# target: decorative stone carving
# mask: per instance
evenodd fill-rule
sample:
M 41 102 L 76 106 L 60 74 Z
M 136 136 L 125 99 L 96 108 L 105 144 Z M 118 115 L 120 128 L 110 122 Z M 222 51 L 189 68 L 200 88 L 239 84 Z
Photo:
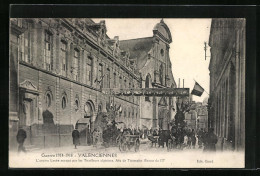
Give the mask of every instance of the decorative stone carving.
M 31 90 L 37 91 L 37 87 L 30 81 L 28 80 L 23 81 L 21 84 L 20 82 L 20 87 L 23 88 Z

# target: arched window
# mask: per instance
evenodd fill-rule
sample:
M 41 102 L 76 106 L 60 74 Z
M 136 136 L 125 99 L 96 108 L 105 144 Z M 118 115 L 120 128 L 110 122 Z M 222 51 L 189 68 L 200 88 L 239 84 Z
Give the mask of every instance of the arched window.
M 146 77 L 145 84 L 145 88 L 149 88 L 150 80 L 150 75 L 147 75 Z M 149 97 L 147 95 L 145 98 L 145 101 L 150 101 Z
M 79 109 L 79 102 L 76 98 L 75 103 L 75 111 L 77 112 Z
M 164 57 L 164 50 L 162 48 L 160 52 L 162 57 L 163 55 Z
M 64 95 L 62 98 L 62 109 L 65 109 L 66 107 L 66 102 L 67 104 L 66 99 Z
M 51 106 L 51 96 L 48 92 L 46 95 L 46 106 L 49 107 Z
M 91 105 L 90 102 L 87 102 L 85 105 L 84 109 L 85 113 L 85 117 L 89 117 L 88 118 L 93 116 L 93 112 L 94 110 Z

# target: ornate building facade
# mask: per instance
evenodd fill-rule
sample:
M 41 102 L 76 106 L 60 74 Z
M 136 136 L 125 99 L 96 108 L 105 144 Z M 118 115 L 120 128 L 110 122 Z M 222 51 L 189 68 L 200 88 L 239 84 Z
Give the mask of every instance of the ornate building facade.
M 170 44 L 172 41 L 171 33 L 167 25 L 166 25 L 163 20 L 156 24 L 153 30 L 153 36 L 151 37 L 120 41 L 120 47 L 125 50 L 129 51 L 130 55 L 129 59 L 131 63 L 135 63 L 137 66 L 137 70 L 141 73 L 142 87 L 145 88 L 176 88 L 176 84 L 172 72 L 172 64 L 170 60 L 169 54 Z M 171 97 L 141 97 L 140 102 L 140 123 L 146 128 L 160 128 L 164 130 L 168 129 L 170 120 L 174 118 L 176 107 L 175 98 Z
M 15 137 L 19 126 L 25 128 L 27 132 L 27 139 L 25 145 L 54 146 L 70 145 L 72 141 L 71 138 L 71 132 L 77 123 L 84 123 L 86 130 L 93 131 L 93 125 L 98 112 L 105 112 L 108 104 L 116 108 L 121 105 L 122 113 L 117 114 L 116 121 L 120 121 L 135 128 L 139 127 L 140 107 L 140 97 L 112 97 L 102 93 L 102 89 L 109 88 L 140 88 L 142 83 L 140 75 L 136 67 L 136 63 L 130 62 L 129 56 L 129 52 L 121 49 L 119 39 L 117 36 L 111 39 L 106 34 L 107 31 L 105 21 L 101 21 L 97 23 L 90 19 L 10 19 L 10 98 L 9 108 L 10 148 L 17 146 Z
M 116 122 L 123 122 L 126 127 L 143 128 L 159 127 L 165 130 L 169 128 L 169 121 L 174 118 L 175 110 L 175 98 L 169 97 L 110 96 L 104 93 L 104 89 L 145 88 L 177 88 L 172 72 L 172 66 L 169 55 L 169 46 L 172 41 L 171 34 L 166 24 L 162 21 L 153 28 L 153 36 L 147 38 L 119 41 L 119 37 L 110 38 L 106 35 L 107 30 L 105 20 L 97 23 L 90 19 L 10 19 L 10 81 L 9 108 L 10 148 L 16 148 L 17 143 L 15 137 L 20 126 L 27 130 L 26 146 L 53 147 L 71 145 L 71 131 L 77 126 L 85 130 L 84 135 L 89 135 L 94 128 L 97 115 L 101 112 L 106 112 L 108 106 L 118 109 L 120 108 L 120 113 L 116 113 Z
M 224 140 L 224 148 L 235 150 L 244 150 L 245 144 L 245 62 L 246 56 L 245 52 L 246 46 L 245 47 L 246 40 L 245 29 L 245 19 L 213 19 L 212 21 L 209 41 L 209 45 L 211 48 L 211 58 L 209 67 L 210 75 L 210 95 L 208 103 L 209 119 L 209 127 L 213 127 L 217 135 Z

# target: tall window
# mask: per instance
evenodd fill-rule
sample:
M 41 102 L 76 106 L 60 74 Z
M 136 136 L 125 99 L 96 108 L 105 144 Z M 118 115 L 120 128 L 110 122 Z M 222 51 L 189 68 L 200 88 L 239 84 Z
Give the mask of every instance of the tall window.
M 65 109 L 67 104 L 66 98 L 64 97 L 62 97 L 62 109 Z
M 119 79 L 120 89 L 124 88 L 121 86 L 123 86 L 122 82 L 122 78 L 123 77 L 119 76 Z
M 46 106 L 49 107 L 51 106 L 51 95 L 48 93 L 47 92 L 46 99 Z
M 149 75 L 146 76 L 145 84 L 145 88 L 149 88 Z M 150 101 L 149 97 L 147 95 L 145 98 L 145 101 Z
M 90 57 L 88 57 L 87 60 L 86 71 L 86 75 L 87 83 L 92 84 L 93 66 L 92 67 L 93 63 L 93 59 Z
M 107 76 L 106 74 L 107 78 L 106 81 L 107 79 L 107 88 L 110 88 L 110 70 L 111 69 L 107 68 Z
M 117 82 L 116 78 L 117 80 L 116 73 L 114 73 L 114 80 L 113 78 L 114 82 L 113 85 L 115 89 L 117 86 Z
M 45 39 L 44 54 L 44 67 L 46 70 L 51 71 L 52 69 L 52 51 L 53 37 L 51 33 L 47 31 L 45 33 Z
M 73 76 L 74 80 L 78 81 L 78 77 L 79 65 L 79 50 L 78 49 L 74 49 L 74 53 L 73 66 Z
M 101 64 L 99 64 L 98 72 L 98 76 L 97 80 L 100 81 L 99 85 L 100 83 L 100 88 L 103 88 L 103 65 Z
M 61 53 L 62 67 L 62 75 L 65 76 L 66 76 L 67 70 L 67 43 L 65 41 L 61 41 Z
M 18 39 L 18 45 L 19 43 L 18 52 L 18 56 L 19 60 L 25 61 L 24 60 L 24 34 L 20 35 L 20 37 Z
M 124 80 L 124 88 L 127 88 L 127 81 L 125 77 Z
M 19 36 L 18 41 L 18 59 L 29 63 L 30 61 L 30 33 L 27 32 L 23 33 L 23 34 Z
M 163 85 L 163 65 L 161 64 L 159 69 L 159 73 L 160 79 L 159 77 L 161 85 Z

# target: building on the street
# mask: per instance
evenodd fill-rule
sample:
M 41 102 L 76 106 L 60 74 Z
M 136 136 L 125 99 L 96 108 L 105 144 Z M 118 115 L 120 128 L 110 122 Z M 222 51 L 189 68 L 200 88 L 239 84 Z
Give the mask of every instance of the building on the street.
M 212 19 L 209 41 L 209 45 L 211 48 L 211 58 L 209 67 L 210 75 L 210 95 L 208 103 L 209 105 L 209 127 L 213 127 L 217 135 L 222 139 L 224 139 L 224 149 L 238 150 L 242 149 L 243 150 L 245 146 L 245 55 L 246 57 L 245 50 L 246 39 L 245 30 L 245 19 Z
M 27 132 L 27 136 L 26 145 L 38 145 L 42 147 L 72 145 L 71 133 L 77 123 L 83 124 L 86 131 L 93 131 L 95 119 L 99 111 L 100 112 L 106 111 L 107 104 L 111 105 L 117 108 L 121 105 L 122 113 L 118 113 L 116 120 L 122 122 L 135 128 L 139 126 L 140 108 L 140 97 L 111 97 L 102 93 L 102 89 L 107 88 L 141 88 L 141 79 L 135 62 L 131 62 L 128 50 L 122 50 L 118 37 L 110 38 L 106 35 L 107 30 L 105 21 L 101 21 L 97 23 L 90 19 L 34 19 L 11 19 L 10 24 L 10 94 L 9 109 L 10 147 L 17 147 L 16 136 L 19 126 L 24 127 Z
M 88 139 L 91 131 L 95 128 L 94 124 L 98 113 L 107 111 L 107 106 L 122 110 L 116 116 L 116 121 L 124 123 L 126 127 L 139 128 L 160 127 L 167 130 L 169 121 L 174 118 L 175 110 L 175 98 L 163 97 L 113 96 L 104 94 L 102 90 L 113 88 L 157 88 L 176 87 L 172 71 L 172 66 L 169 56 L 169 45 L 172 41 L 171 34 L 166 24 L 162 21 L 153 28 L 153 36 L 146 38 L 120 41 L 118 36 L 111 38 L 106 34 L 107 30 L 105 20 L 97 23 L 90 19 L 10 19 L 10 72 L 9 117 L 9 143 L 11 149 L 17 147 L 16 136 L 19 127 L 26 129 L 27 135 L 26 145 L 43 147 L 72 145 L 71 132 L 77 125 L 82 131 L 81 135 Z
M 196 129 L 196 125 L 197 113 L 195 110 L 190 110 L 190 111 L 185 113 L 185 121 L 188 129 L 194 129 L 194 130 Z
M 202 128 L 206 130 L 208 129 L 208 117 L 207 106 L 200 102 L 191 101 L 189 111 L 185 113 L 185 120 L 188 129 L 193 129 L 197 131 Z
M 203 105 L 203 103 L 198 102 L 196 107 L 197 116 L 196 125 L 196 130 L 198 130 L 202 128 L 203 129 L 208 130 L 208 116 L 207 105 Z
M 170 60 L 169 52 L 170 48 L 170 44 L 172 41 L 171 33 L 168 27 L 162 19 L 160 23 L 156 24 L 153 30 L 153 36 L 144 38 L 140 38 L 128 40 L 120 41 L 120 47 L 124 50 L 129 51 L 130 54 L 129 61 L 135 63 L 137 66 L 137 70 L 140 72 L 142 81 L 142 88 L 176 88 L 176 84 L 172 72 L 172 64 Z M 140 104 L 140 115 L 141 123 L 144 128 L 160 128 L 165 130 L 169 128 L 169 124 L 170 120 L 174 118 L 176 108 L 175 102 L 175 98 L 171 97 L 141 97 Z
M 189 103 L 189 108 L 188 112 L 185 113 L 185 121 L 188 129 L 192 129 L 196 130 L 196 126 L 197 114 L 196 107 L 197 109 L 197 104 L 196 102 L 191 100 Z M 192 95 L 189 96 L 192 98 Z

